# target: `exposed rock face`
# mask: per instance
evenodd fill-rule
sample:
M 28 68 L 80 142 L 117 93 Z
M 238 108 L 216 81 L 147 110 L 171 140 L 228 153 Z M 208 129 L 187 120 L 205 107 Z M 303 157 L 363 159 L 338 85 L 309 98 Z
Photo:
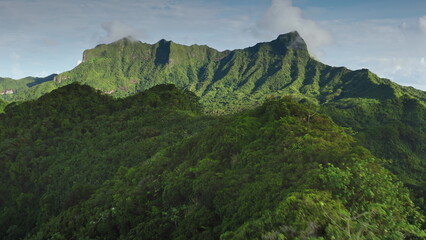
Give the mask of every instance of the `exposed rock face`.
M 58 76 L 55 76 L 53 80 L 58 83 L 60 83 L 64 80 L 67 80 L 68 78 L 68 77 L 60 75 L 56 75 Z
M 5 90 L 0 92 L 0 95 L 5 95 L 14 94 L 16 91 L 12 89 L 7 89 Z
M 283 45 L 287 47 L 287 49 L 300 50 L 307 50 L 307 46 L 304 40 L 299 34 L 297 31 L 295 31 L 287 34 L 283 34 L 278 36 L 277 41 L 281 42 Z

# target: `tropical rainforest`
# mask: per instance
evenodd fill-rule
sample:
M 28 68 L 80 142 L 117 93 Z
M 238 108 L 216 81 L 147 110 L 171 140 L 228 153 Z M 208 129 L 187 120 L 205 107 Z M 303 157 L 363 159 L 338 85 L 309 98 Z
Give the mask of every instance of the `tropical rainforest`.
M 2 239 L 420 239 L 426 238 L 425 226 L 426 164 L 426 93 L 413 88 L 400 86 L 365 69 L 354 71 L 341 67 L 327 66 L 310 57 L 306 45 L 296 31 L 266 43 L 261 43 L 246 49 L 219 52 L 206 46 L 185 46 L 162 40 L 152 45 L 125 39 L 85 51 L 82 63 L 71 71 L 42 78 L 0 79 L 0 234 Z

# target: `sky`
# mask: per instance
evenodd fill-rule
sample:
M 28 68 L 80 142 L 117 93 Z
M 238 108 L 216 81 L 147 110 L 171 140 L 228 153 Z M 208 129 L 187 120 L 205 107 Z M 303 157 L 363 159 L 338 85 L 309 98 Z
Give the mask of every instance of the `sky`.
M 260 42 L 271 41 L 281 34 L 297 30 L 307 44 L 311 55 L 323 63 L 335 66 L 344 66 L 352 70 L 366 68 L 382 77 L 388 78 L 400 84 L 426 90 L 426 0 L 420 0 L 175 0 L 0 0 L 0 77 L 9 77 L 17 79 L 29 76 L 41 77 L 70 70 L 80 63 L 83 51 L 102 43 L 109 43 L 129 36 L 143 42 L 154 43 L 164 39 L 187 45 L 204 44 L 219 50 L 229 50 L 245 48 Z

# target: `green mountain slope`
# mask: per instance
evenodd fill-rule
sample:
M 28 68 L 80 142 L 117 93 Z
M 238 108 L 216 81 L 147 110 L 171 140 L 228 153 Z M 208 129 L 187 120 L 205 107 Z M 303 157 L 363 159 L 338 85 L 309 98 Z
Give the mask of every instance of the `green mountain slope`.
M 9 105 L 0 117 L 0 226 L 1 239 L 253 239 L 349 239 L 353 237 L 357 239 L 420 239 L 426 236 L 419 228 L 423 221 L 410 199 L 407 191 L 390 172 L 381 166 L 382 161 L 373 157 L 369 151 L 357 145 L 354 138 L 324 115 L 314 114 L 315 110 L 290 98 L 272 99 L 255 109 L 228 116 L 204 115 L 195 95 L 170 85 L 161 85 L 127 98 L 114 99 L 86 86 L 72 84 L 47 94 L 35 101 Z
M 8 101 L 23 101 L 37 98 L 50 91 L 57 88 L 57 84 L 53 81 L 56 75 L 57 74 L 53 74 L 46 77 L 42 78 L 27 77 L 22 79 L 16 80 L 9 78 L 0 78 L 0 99 Z
M 198 95 L 208 111 L 217 113 L 234 112 L 242 108 L 250 108 L 263 102 L 266 96 L 273 95 L 277 96 L 294 95 L 313 98 L 322 103 L 335 102 L 343 99 L 354 98 L 364 98 L 377 100 L 390 99 L 407 94 L 426 101 L 426 93 L 414 89 L 400 86 L 388 80 L 379 78 L 367 70 L 351 71 L 345 68 L 336 68 L 325 65 L 311 58 L 304 42 L 297 32 L 287 34 L 281 35 L 274 41 L 259 44 L 245 49 L 220 52 L 205 46 L 184 46 L 168 41 L 162 40 L 153 45 L 132 41 L 125 39 L 106 45 L 100 45 L 95 48 L 84 52 L 83 62 L 73 70 L 63 73 L 56 77 L 56 82 L 61 83 L 79 81 L 116 96 L 126 96 L 162 83 L 172 83 L 181 88 L 190 90 Z
M 378 156 L 390 160 L 386 166 L 395 173 L 412 189 L 419 206 L 426 206 L 424 198 L 426 194 L 426 150 L 425 105 L 426 97 L 425 92 L 408 87 L 404 87 L 377 76 L 366 69 L 354 71 L 341 67 L 332 67 L 321 63 L 310 57 L 303 39 L 295 32 L 282 35 L 270 42 L 260 43 L 245 49 L 220 52 L 206 46 L 185 46 L 163 40 L 153 45 L 125 39 L 109 44 L 100 45 L 83 53 L 83 62 L 74 69 L 54 77 L 54 81 L 43 81 L 31 79 L 18 81 L 10 80 L 0 80 L 0 90 L 21 89 L 14 94 L 4 94 L 0 97 L 9 101 L 20 101 L 36 98 L 59 87 L 75 82 L 85 83 L 105 93 L 117 97 L 132 95 L 159 84 L 172 83 L 182 89 L 190 90 L 198 96 L 206 111 L 215 114 L 231 113 L 258 106 L 271 96 L 279 97 L 288 96 L 324 106 L 321 110 L 331 116 L 335 122 L 342 126 L 351 128 L 356 132 L 359 142 Z
M 234 112 L 239 109 L 261 104 L 266 96 L 273 95 L 277 96 L 294 95 L 312 98 L 321 103 L 337 102 L 343 99 L 360 98 L 379 100 L 390 99 L 407 95 L 425 101 L 426 93 L 412 88 L 400 86 L 388 80 L 380 78 L 367 70 L 352 71 L 342 67 L 338 68 L 325 65 L 310 57 L 305 43 L 296 31 L 281 36 L 270 42 L 260 43 L 248 48 L 221 52 L 206 46 L 186 46 L 163 40 L 153 45 L 125 39 L 109 44 L 103 44 L 84 52 L 82 63 L 72 70 L 58 75 L 52 75 L 43 79 L 28 78 L 17 81 L 6 79 L 0 79 L 0 91 L 12 89 L 17 94 L 9 94 L 9 100 L 33 99 L 51 90 L 72 82 L 82 82 L 111 95 L 121 97 L 131 95 L 159 84 L 172 83 L 181 88 L 188 89 L 201 97 L 201 101 L 210 112 Z M 19 93 L 30 86 L 31 92 Z M 38 91 L 34 86 L 39 87 Z
M 50 81 L 37 85 L 38 89 L 33 88 L 24 95 L 17 93 L 15 99 L 32 99 L 38 97 L 43 93 L 72 82 L 82 82 L 111 95 L 121 97 L 131 95 L 159 84 L 172 83 L 181 88 L 190 90 L 200 96 L 201 100 L 207 111 L 215 113 L 229 113 L 261 104 L 269 95 L 280 96 L 290 95 L 313 99 L 323 104 L 355 98 L 371 99 L 371 101 L 397 98 L 407 94 L 422 101 L 426 100 L 426 94 L 422 91 L 400 86 L 388 80 L 380 78 L 367 70 L 352 71 L 342 67 L 338 68 L 325 65 L 311 58 L 307 50 L 306 44 L 296 31 L 281 36 L 270 42 L 260 43 L 245 49 L 220 52 L 206 46 L 184 46 L 170 41 L 162 40 L 152 45 L 136 41 L 125 39 L 109 44 L 103 44 L 84 52 L 82 63 L 72 70 L 54 77 L 55 81 Z M 33 97 L 30 91 L 36 91 Z M 21 80 L 22 84 L 26 81 Z
M 281 35 L 275 40 L 239 50 L 219 52 L 206 46 L 184 46 L 163 40 L 153 45 L 130 41 L 126 39 L 107 45 L 101 45 L 84 53 L 83 63 L 71 71 L 59 75 L 55 80 L 59 85 L 77 81 L 83 82 L 114 96 L 126 96 L 162 83 L 174 83 L 180 88 L 191 90 L 199 96 L 207 112 L 217 114 L 234 112 L 260 105 L 269 96 L 292 96 L 299 99 L 303 99 L 326 106 L 325 111 L 340 125 L 351 128 L 358 133 L 359 140 L 376 155 L 393 161 L 388 166 L 393 172 L 398 174 L 404 182 L 415 190 L 415 194 L 421 206 L 426 206 L 424 199 L 426 192 L 426 142 L 422 140 L 426 134 L 424 119 L 426 93 L 409 87 L 404 87 L 379 77 L 365 69 L 354 71 L 341 67 L 337 68 L 325 65 L 310 57 L 303 39 L 295 32 L 287 34 Z M 390 139 L 385 135 L 393 133 Z
M 0 112 L 1 114 L 8 103 L 0 99 Z

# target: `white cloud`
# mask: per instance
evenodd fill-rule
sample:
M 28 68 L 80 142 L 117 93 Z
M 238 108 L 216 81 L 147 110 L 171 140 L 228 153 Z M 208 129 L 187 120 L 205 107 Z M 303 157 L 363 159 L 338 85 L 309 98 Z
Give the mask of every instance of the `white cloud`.
M 328 46 L 324 49 L 325 54 L 321 60 L 328 64 L 341 66 L 345 66 L 352 69 L 367 68 L 382 77 L 388 78 L 403 85 L 409 85 L 421 88 L 426 91 L 426 70 L 425 65 L 426 47 L 426 35 L 422 32 L 419 18 L 412 18 L 410 19 L 389 19 L 373 20 L 347 21 L 331 21 L 326 23 L 328 27 L 332 32 L 336 42 L 334 45 Z
M 419 18 L 418 21 L 419 27 L 421 30 L 422 31 L 425 33 L 426 33 L 426 16 L 423 16 Z
M 309 48 L 314 55 L 318 55 L 320 51 L 319 47 L 332 43 L 333 41 L 332 37 L 329 31 L 328 31 L 316 22 L 312 20 L 305 18 L 301 9 L 297 7 L 293 6 L 292 0 L 273 0 L 270 8 L 265 13 L 258 23 L 258 27 L 260 31 L 265 30 L 272 32 L 276 35 L 297 30 L 299 33 L 306 42 Z
M 143 31 L 132 26 L 117 20 L 114 21 L 102 24 L 102 28 L 106 31 L 107 35 L 103 38 L 101 39 L 102 43 L 110 43 L 126 37 L 126 38 L 133 39 L 137 39 L 142 37 L 145 35 Z

